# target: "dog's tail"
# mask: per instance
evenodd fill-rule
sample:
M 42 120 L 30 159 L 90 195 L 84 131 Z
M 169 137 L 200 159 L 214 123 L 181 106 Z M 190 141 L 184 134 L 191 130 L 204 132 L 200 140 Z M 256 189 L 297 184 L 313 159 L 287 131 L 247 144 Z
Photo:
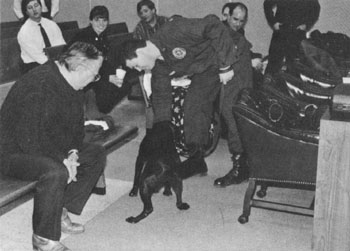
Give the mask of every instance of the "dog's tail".
M 199 174 L 206 174 L 208 170 L 207 167 L 207 166 L 203 158 L 188 158 L 188 159 L 182 162 L 177 166 L 176 171 L 176 172 L 181 179 L 186 179 L 192 176 Z

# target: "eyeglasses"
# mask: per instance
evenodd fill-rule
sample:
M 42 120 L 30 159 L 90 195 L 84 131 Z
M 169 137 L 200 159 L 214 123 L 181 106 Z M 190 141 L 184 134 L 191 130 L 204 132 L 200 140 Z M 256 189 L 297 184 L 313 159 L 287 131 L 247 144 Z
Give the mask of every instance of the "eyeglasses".
M 94 76 L 94 78 L 92 82 L 96 82 L 100 80 L 101 79 L 101 75 L 98 73 L 95 75 Z M 87 70 L 88 70 L 93 74 L 95 74 L 85 63 L 84 65 Z
M 94 77 L 93 83 L 94 82 L 96 82 L 100 80 L 101 79 L 101 75 L 100 74 L 96 74 Z

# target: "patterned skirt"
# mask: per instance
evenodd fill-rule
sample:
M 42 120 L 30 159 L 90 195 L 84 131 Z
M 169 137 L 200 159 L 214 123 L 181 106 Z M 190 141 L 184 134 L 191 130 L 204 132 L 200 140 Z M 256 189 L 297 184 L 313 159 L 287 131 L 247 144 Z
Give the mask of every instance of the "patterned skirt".
M 173 87 L 172 90 L 172 96 L 173 100 L 172 105 L 172 118 L 171 122 L 175 127 L 175 142 L 176 148 L 179 154 L 182 155 L 187 155 L 187 149 L 185 144 L 184 123 L 184 105 L 183 107 L 185 97 L 188 90 L 188 86 L 186 87 Z

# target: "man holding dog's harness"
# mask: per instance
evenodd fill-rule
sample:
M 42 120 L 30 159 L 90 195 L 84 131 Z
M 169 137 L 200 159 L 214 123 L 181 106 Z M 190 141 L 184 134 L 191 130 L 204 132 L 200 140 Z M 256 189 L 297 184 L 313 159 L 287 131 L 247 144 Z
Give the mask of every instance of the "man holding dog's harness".
M 239 184 L 248 178 L 249 172 L 244 153 L 242 143 L 240 139 L 236 123 L 232 109 L 237 100 L 239 92 L 244 88 L 251 88 L 253 85 L 253 79 L 251 55 L 251 45 L 244 36 L 244 31 L 243 29 L 248 17 L 248 9 L 244 4 L 238 2 L 234 3 L 228 3 L 225 5 L 228 10 L 227 16 L 227 20 L 224 22 L 232 37 L 237 50 L 237 54 L 240 59 L 233 66 L 236 75 L 230 80 L 228 84 L 223 87 L 222 104 L 222 116 L 224 119 L 227 126 L 227 135 L 228 147 L 232 156 L 233 168 L 224 176 L 215 180 L 214 183 L 215 186 L 224 187 L 235 184 Z
M 237 59 L 234 44 L 228 30 L 215 15 L 210 15 L 203 18 L 185 18 L 178 16 L 171 17 L 169 22 L 163 25 L 150 40 L 133 40 L 125 42 L 123 50 L 126 65 L 131 68 L 148 71 L 152 71 L 152 104 L 154 111 L 154 123 L 165 121 L 171 121 L 172 92 L 171 80 L 187 78 L 191 81 L 184 103 L 184 121 L 186 145 L 194 157 L 203 158 L 203 152 L 208 143 L 208 133 L 211 121 L 213 105 L 222 84 L 226 84 L 234 75 L 232 66 Z M 204 173 L 208 170 L 198 170 L 198 173 Z

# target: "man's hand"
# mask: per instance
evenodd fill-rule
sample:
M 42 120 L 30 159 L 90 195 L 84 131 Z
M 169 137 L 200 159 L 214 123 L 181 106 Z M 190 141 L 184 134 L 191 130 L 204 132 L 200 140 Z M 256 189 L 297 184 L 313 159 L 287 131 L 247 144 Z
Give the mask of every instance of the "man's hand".
M 297 28 L 298 30 L 302 30 L 305 31 L 306 29 L 306 24 L 302 24 L 301 26 L 300 24 Z
M 277 22 L 273 25 L 273 29 L 277 31 L 280 30 L 280 25 L 281 27 L 282 23 Z
M 67 184 L 71 183 L 72 181 L 76 182 L 77 181 L 76 176 L 77 172 L 77 168 L 80 164 L 78 161 L 79 157 L 77 152 L 76 151 L 72 151 L 74 152 L 71 152 L 67 158 L 68 159 L 64 159 L 63 162 L 66 167 L 68 171 L 69 175 L 68 179 Z
M 235 71 L 232 70 L 228 71 L 224 73 L 219 73 L 220 82 L 224 84 L 225 86 L 229 80 L 230 81 L 233 78 L 234 74 L 234 72 Z
M 262 60 L 261 58 L 255 58 L 251 60 L 252 64 L 252 66 L 255 70 L 260 71 L 263 69 L 263 65 Z
M 109 75 L 109 82 L 113 83 L 114 85 L 120 88 L 121 86 L 122 88 L 123 83 L 123 79 L 118 78 L 116 75 Z

